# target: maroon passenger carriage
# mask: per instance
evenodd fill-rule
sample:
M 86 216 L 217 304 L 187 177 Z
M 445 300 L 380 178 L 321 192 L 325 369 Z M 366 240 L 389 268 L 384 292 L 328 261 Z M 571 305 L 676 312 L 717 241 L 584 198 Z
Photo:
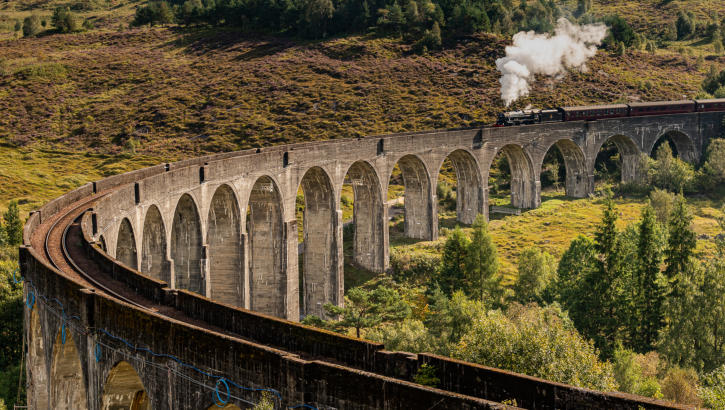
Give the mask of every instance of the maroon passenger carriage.
M 521 125 L 548 122 L 571 121 L 590 121 L 609 118 L 630 117 L 654 115 L 664 115 L 697 112 L 725 111 L 725 98 L 718 99 L 706 99 L 690 100 L 647 102 L 624 104 L 595 105 L 566 107 L 560 107 L 555 109 L 543 110 L 538 109 L 500 113 L 496 126 L 502 126 Z

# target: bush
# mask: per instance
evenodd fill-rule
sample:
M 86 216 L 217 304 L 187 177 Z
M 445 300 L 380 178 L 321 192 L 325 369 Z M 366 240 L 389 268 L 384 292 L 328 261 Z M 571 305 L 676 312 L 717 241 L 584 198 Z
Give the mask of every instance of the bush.
M 698 406 L 702 404 L 698 396 L 698 377 L 696 372 L 692 369 L 684 369 L 676 367 L 669 370 L 665 378 L 662 383 L 662 391 L 664 398 L 682 404 L 688 404 Z
M 35 36 L 42 31 L 42 27 L 41 20 L 37 15 L 31 15 L 31 16 L 24 18 L 22 30 L 25 37 Z
M 673 209 L 674 205 L 675 195 L 672 193 L 661 189 L 655 188 L 650 194 L 649 198 L 650 200 L 650 204 L 654 210 L 657 221 L 665 225 Z
M 169 24 L 175 22 L 175 17 L 169 5 L 166 1 L 153 1 L 146 6 L 137 8 L 134 20 L 131 24 L 135 26 L 140 26 L 148 24 L 150 26 L 158 24 Z
M 474 318 L 471 328 L 463 336 L 453 351 L 453 356 L 460 359 L 517 372 L 554 381 L 600 390 L 612 390 L 615 386 L 611 365 L 600 361 L 596 350 L 591 342 L 586 340 L 579 334 L 565 315 L 553 307 L 541 308 L 533 306 L 512 305 L 505 314 L 498 310 L 489 311 L 485 316 Z
M 81 31 L 82 25 L 81 19 L 73 13 L 66 7 L 59 7 L 55 9 L 51 20 L 53 25 L 59 32 L 64 33 L 69 33 Z
M 649 177 L 650 181 L 654 186 L 676 192 L 684 191 L 690 189 L 694 180 L 695 175 L 694 170 L 691 165 L 683 161 L 678 158 L 674 158 L 669 144 L 663 143 L 657 150 L 655 156 L 655 160 L 652 164 L 649 173 Z
M 709 373 L 705 374 L 702 379 L 703 383 L 703 386 L 700 390 L 700 396 L 703 401 L 703 406 L 716 410 L 725 410 L 725 365 L 723 365 Z
M 411 281 L 417 283 L 427 283 L 432 279 L 436 277 L 436 272 L 440 262 L 440 257 L 427 254 L 413 254 L 393 248 L 390 255 L 390 264 L 393 276 L 396 281 Z
M 725 183 L 725 137 L 711 140 L 706 152 L 705 158 L 706 159 L 701 170 L 701 179 L 700 184 L 703 190 L 707 190 Z

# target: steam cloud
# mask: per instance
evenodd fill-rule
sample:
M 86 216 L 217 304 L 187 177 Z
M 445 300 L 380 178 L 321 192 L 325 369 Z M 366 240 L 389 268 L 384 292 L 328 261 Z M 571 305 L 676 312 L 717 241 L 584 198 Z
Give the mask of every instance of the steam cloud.
M 575 25 L 564 18 L 559 18 L 554 35 L 546 34 L 537 34 L 533 31 L 516 33 L 513 37 L 513 46 L 506 46 L 506 57 L 500 58 L 496 60 L 497 69 L 503 74 L 500 79 L 501 87 L 501 96 L 507 106 L 519 98 L 529 94 L 529 81 L 533 80 L 535 74 L 542 74 L 552 77 L 560 77 L 565 74 L 567 68 L 576 68 L 585 72 L 586 68 L 585 62 L 596 54 L 597 46 L 601 44 L 607 33 L 607 27 L 602 24 Z

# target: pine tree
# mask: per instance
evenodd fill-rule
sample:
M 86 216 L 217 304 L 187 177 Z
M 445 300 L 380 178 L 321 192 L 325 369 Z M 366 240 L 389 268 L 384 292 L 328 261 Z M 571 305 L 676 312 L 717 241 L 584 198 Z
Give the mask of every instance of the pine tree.
M 2 222 L 4 221 L 0 220 L 0 246 L 3 246 L 7 244 L 7 236 L 5 228 Z
M 668 222 L 668 231 L 669 229 L 668 244 L 665 253 L 666 268 L 665 273 L 668 279 L 673 285 L 677 282 L 682 279 L 682 275 L 688 275 L 691 264 L 690 260 L 693 255 L 696 244 L 696 237 L 694 232 L 691 228 L 692 221 L 692 217 L 687 208 L 686 201 L 682 195 L 678 195 L 675 201 L 674 208 Z
M 621 301 L 622 264 L 623 260 L 621 245 L 618 236 L 618 231 L 616 227 L 617 215 L 613 200 L 608 198 L 602 221 L 595 232 L 594 247 L 599 256 L 598 261 L 598 268 L 591 279 L 590 287 L 591 307 L 590 313 L 593 324 L 599 328 L 599 334 L 594 337 L 595 343 L 602 351 L 605 356 L 610 355 L 614 348 L 614 341 L 618 337 L 617 332 L 620 320 L 617 316 L 623 312 L 616 308 Z
M 467 247 L 465 276 L 468 289 L 471 296 L 483 301 L 485 297 L 496 299 L 500 296 L 501 284 L 500 286 L 501 278 L 498 273 L 499 267 L 496 248 L 488 231 L 487 223 L 484 216 L 480 214 L 475 218 L 473 225 L 473 234 L 472 239 Z
M 6 212 L 3 216 L 5 221 L 5 230 L 7 237 L 7 241 L 9 245 L 20 245 L 22 242 L 22 232 L 23 228 L 21 218 L 20 220 L 17 201 L 11 201 Z
M 443 292 L 447 295 L 451 295 L 456 290 L 462 288 L 465 279 L 466 263 L 466 253 L 469 241 L 461 229 L 457 227 L 446 240 L 441 258 L 441 264 L 438 271 L 438 284 Z
M 658 240 L 659 236 L 654 211 L 649 204 L 642 211 L 642 218 L 638 228 L 637 265 L 638 269 L 636 285 L 639 293 L 636 303 L 635 313 L 640 321 L 640 328 L 635 341 L 640 352 L 646 352 L 652 350 L 657 339 L 658 333 L 663 324 L 663 314 L 662 310 L 664 298 L 664 292 L 660 268 L 662 257 Z

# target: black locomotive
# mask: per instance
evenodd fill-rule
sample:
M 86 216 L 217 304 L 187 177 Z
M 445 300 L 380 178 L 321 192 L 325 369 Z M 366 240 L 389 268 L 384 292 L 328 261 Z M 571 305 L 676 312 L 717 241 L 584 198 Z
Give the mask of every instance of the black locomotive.
M 694 112 L 725 111 L 725 98 L 720 99 L 667 101 L 642 103 L 620 104 L 565 107 L 560 107 L 553 109 L 535 109 L 507 112 L 499 114 L 496 126 L 509 126 L 542 123 L 547 122 L 576 121 L 587 121 L 610 118 L 655 115 L 661 115 Z

